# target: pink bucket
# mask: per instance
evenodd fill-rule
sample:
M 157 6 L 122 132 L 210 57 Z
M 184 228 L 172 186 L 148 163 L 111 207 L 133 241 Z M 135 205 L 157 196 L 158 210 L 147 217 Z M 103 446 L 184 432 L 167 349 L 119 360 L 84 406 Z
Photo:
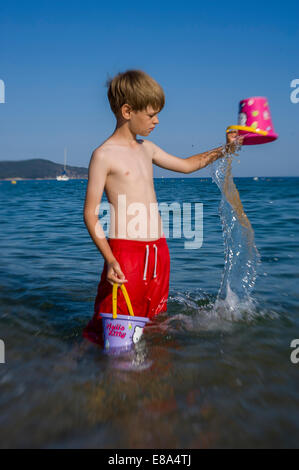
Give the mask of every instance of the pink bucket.
M 239 104 L 239 120 L 238 125 L 228 126 L 227 133 L 231 130 L 238 130 L 238 134 L 244 136 L 243 145 L 250 145 L 261 144 L 273 141 L 277 139 L 278 135 L 275 133 L 270 114 L 269 104 L 266 97 L 253 97 L 242 100 Z
M 104 346 L 104 351 L 107 353 L 117 354 L 130 349 L 139 341 L 143 333 L 144 327 L 149 320 L 147 317 L 135 317 L 133 311 L 132 306 L 126 289 L 124 283 L 120 286 L 126 302 L 130 315 L 117 315 L 117 290 L 119 286 L 116 282 L 113 286 L 112 299 L 113 313 L 101 313 L 101 316 L 103 324 Z

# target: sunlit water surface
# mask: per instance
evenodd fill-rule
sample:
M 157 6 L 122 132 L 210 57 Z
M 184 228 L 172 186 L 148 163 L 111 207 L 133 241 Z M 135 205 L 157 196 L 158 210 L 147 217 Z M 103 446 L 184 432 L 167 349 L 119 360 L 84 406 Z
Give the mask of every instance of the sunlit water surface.
M 81 338 L 82 329 L 93 314 L 93 304 L 103 263 L 101 256 L 89 237 L 81 216 L 87 181 L 21 181 L 15 185 L 0 181 L 1 258 L 0 283 L 0 338 L 5 341 L 6 363 L 0 365 L 0 447 L 83 448 L 181 448 L 298 447 L 299 419 L 298 377 L 299 366 L 290 361 L 292 339 L 299 338 L 298 295 L 299 261 L 298 242 L 299 178 L 234 179 L 245 211 L 254 231 L 254 242 L 261 258 L 247 284 L 250 300 L 240 297 L 244 291 L 237 291 L 249 270 L 239 263 L 240 283 L 224 267 L 226 240 L 222 235 L 223 211 L 219 214 L 220 190 L 211 179 L 182 178 L 178 179 L 155 179 L 158 202 L 202 202 L 204 215 L 203 246 L 196 250 L 184 250 L 184 239 L 168 239 L 171 261 L 170 294 L 167 311 L 147 327 L 143 339 L 131 353 L 118 357 L 108 357 L 96 346 Z M 226 298 L 232 309 L 218 303 Z M 239 239 L 232 230 L 233 240 Z M 227 278 L 231 281 L 227 290 Z

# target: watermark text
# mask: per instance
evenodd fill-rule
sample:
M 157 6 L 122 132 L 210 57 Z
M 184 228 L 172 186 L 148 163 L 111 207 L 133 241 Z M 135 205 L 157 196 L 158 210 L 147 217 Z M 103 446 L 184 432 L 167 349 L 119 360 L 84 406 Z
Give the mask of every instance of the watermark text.
M 0 339 L 0 364 L 6 363 L 5 362 L 5 346 L 4 341 Z
M 299 103 L 299 79 L 293 79 L 290 84 L 291 88 L 294 88 L 290 95 L 290 99 L 293 104 L 295 104 Z
M 293 339 L 291 342 L 290 347 L 293 348 L 297 348 L 293 350 L 290 356 L 290 359 L 293 364 L 298 364 L 299 362 L 299 339 Z
M 0 79 L 0 104 L 6 103 L 5 102 L 5 85 L 4 81 Z
M 173 202 L 169 204 L 164 202 L 146 204 L 139 202 L 130 203 L 127 207 L 126 194 L 118 194 L 117 208 L 108 202 L 103 202 L 97 206 L 95 215 L 100 215 L 95 231 L 98 238 L 104 238 L 107 236 L 115 238 L 116 234 L 118 238 L 147 239 L 145 238 L 157 239 L 163 230 L 165 238 L 170 238 L 170 232 L 172 232 L 172 238 L 185 238 L 184 249 L 197 249 L 201 247 L 203 243 L 203 204 L 198 202 L 194 203 L 185 203 Z

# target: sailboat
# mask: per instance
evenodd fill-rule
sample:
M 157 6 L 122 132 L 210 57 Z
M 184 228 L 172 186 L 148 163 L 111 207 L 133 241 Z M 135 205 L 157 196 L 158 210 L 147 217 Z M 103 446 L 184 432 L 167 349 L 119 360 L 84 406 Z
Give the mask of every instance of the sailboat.
M 56 177 L 57 181 L 68 181 L 69 179 L 69 178 L 66 173 L 66 166 L 67 154 L 67 150 L 65 147 L 64 152 L 64 169 L 62 173 Z

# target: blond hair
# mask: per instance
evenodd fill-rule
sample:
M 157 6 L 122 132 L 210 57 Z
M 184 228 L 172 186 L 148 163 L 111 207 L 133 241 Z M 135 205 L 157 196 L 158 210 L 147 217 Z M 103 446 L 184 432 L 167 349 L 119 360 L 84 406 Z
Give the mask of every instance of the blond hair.
M 134 111 L 138 111 L 145 110 L 149 104 L 154 110 L 159 112 L 164 107 L 165 101 L 164 93 L 162 88 L 154 79 L 144 72 L 140 70 L 129 70 L 125 72 L 117 74 L 114 78 L 107 80 L 106 85 L 108 88 L 108 98 L 112 112 L 117 116 L 121 108 L 125 104 L 130 105 Z

